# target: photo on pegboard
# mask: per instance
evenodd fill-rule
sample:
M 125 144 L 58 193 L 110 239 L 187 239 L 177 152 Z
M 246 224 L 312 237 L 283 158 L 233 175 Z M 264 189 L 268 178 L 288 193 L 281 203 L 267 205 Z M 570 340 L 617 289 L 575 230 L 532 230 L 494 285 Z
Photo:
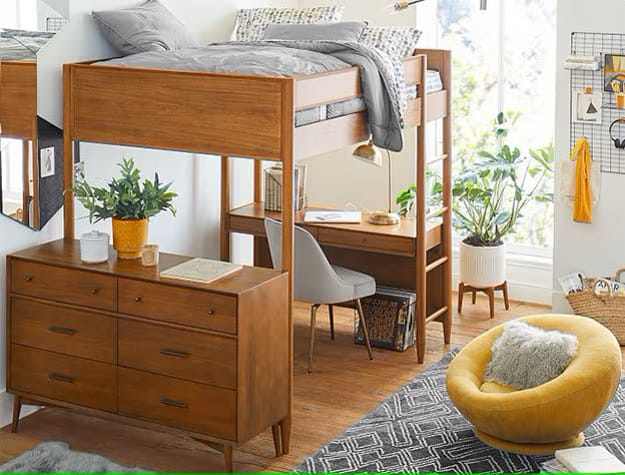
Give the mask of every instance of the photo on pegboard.
M 625 55 L 607 54 L 605 56 L 604 81 L 604 90 L 607 92 L 611 92 L 619 94 L 625 93 Z
M 572 112 L 573 122 L 592 124 L 602 124 L 602 92 L 593 92 L 590 88 L 586 88 L 585 91 L 580 91 L 576 93 L 572 104 L 573 108 Z

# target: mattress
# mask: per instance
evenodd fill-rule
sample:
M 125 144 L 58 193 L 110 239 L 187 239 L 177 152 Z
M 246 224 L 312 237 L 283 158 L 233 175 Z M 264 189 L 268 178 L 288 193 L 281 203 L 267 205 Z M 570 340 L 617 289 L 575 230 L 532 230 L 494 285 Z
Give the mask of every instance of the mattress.
M 341 117 L 366 110 L 365 102 L 363 97 L 358 97 L 329 104 L 322 105 L 296 112 L 295 117 L 295 126 L 299 127 Z M 429 94 L 443 90 L 443 86 L 439 70 L 432 69 L 427 71 L 426 92 Z M 406 94 L 408 99 L 413 99 L 417 97 L 417 85 L 406 85 Z

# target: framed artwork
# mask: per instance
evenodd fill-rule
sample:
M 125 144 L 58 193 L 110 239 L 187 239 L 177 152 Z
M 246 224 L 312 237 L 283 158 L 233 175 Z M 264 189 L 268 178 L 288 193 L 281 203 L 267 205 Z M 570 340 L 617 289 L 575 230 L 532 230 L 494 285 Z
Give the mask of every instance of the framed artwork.
M 578 123 L 601 124 L 602 120 L 602 92 L 591 92 L 589 93 L 581 91 L 576 93 L 573 98 L 572 105 L 573 109 L 572 114 L 573 121 Z
M 621 93 L 625 93 L 625 55 L 607 54 L 605 56 L 604 81 L 604 90 L 608 92 Z

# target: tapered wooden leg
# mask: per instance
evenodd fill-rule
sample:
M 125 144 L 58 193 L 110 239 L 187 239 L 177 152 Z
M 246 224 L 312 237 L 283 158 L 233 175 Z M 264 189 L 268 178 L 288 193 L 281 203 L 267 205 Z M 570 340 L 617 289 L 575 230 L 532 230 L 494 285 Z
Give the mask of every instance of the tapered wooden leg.
M 311 373 L 312 371 L 312 367 L 314 347 L 315 336 L 316 320 L 316 313 L 319 305 L 314 304 L 311 308 L 310 334 L 309 345 L 309 351 L 308 372 Z
M 272 426 L 272 433 L 276 457 L 280 457 L 282 454 L 281 439 L 280 428 L 280 424 L 276 424 Z
M 464 297 L 465 289 L 464 283 L 460 282 L 459 284 L 458 297 L 458 313 L 462 313 L 463 301 Z
M 451 344 L 452 322 L 452 310 L 453 309 L 449 308 L 446 313 L 445 320 L 443 320 L 444 339 L 444 343 L 445 345 L 449 345 Z
M 494 287 L 492 287 L 485 290 L 487 294 L 489 299 L 490 317 L 492 319 L 494 319 L 495 315 L 495 291 Z
M 13 407 L 11 430 L 12 433 L 16 433 L 18 429 L 19 419 L 21 410 L 22 402 L 21 396 L 14 396 Z
M 472 292 L 472 304 L 475 305 L 476 303 L 477 291 L 474 289 Z
M 291 431 L 292 423 L 291 416 L 288 416 L 280 422 L 281 433 L 282 445 L 282 453 L 285 455 L 289 454 L 290 448 Z
M 360 323 L 362 327 L 366 346 L 370 360 L 373 360 L 372 350 L 370 341 L 369 334 L 365 318 L 360 299 L 357 299 L 356 302 L 357 312 L 359 316 Z
M 233 449 L 231 446 L 227 445 L 223 445 L 223 452 L 225 464 L 225 471 L 228 473 L 233 473 Z
M 330 327 L 331 339 L 335 341 L 334 324 L 334 309 L 333 305 L 329 305 L 329 317 Z
M 508 285 L 507 281 L 505 281 L 502 286 L 503 292 L 504 297 L 505 309 L 508 310 L 510 309 L 509 297 L 508 290 Z

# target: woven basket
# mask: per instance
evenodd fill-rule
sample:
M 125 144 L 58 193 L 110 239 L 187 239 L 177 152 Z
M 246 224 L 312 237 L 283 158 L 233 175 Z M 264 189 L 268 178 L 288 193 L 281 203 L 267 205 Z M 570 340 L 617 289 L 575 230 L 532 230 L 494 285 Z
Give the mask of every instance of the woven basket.
M 595 294 L 594 288 L 597 281 L 604 281 L 608 284 L 608 288 L 611 288 L 607 279 L 600 278 L 596 279 L 586 279 L 584 283 L 584 290 L 567 295 L 566 298 L 573 310 L 576 314 L 592 318 L 607 327 L 615 336 L 621 346 L 625 346 L 625 296 L 613 295 L 599 296 Z M 617 270 L 614 280 L 619 281 L 621 276 L 625 269 L 621 268 Z

